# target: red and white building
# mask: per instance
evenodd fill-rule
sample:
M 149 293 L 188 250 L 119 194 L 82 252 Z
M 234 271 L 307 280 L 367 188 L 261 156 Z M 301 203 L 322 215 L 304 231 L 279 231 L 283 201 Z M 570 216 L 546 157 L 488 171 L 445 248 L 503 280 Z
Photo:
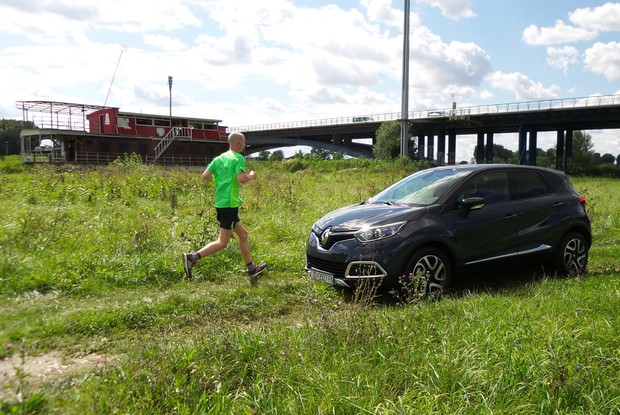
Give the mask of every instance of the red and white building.
M 221 120 L 122 112 L 119 108 L 103 106 L 49 101 L 17 101 L 16 106 L 23 111 L 23 121 L 29 121 L 36 127 L 22 129 L 20 136 L 22 157 L 24 162 L 46 161 L 60 163 L 106 164 L 124 155 L 138 154 L 147 163 L 170 165 L 204 165 L 215 157 L 228 149 L 226 127 L 220 125 Z

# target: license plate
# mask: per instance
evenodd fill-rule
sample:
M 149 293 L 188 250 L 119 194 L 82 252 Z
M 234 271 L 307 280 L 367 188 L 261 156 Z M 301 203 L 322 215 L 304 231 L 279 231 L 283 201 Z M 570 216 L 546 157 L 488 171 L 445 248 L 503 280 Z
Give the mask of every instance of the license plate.
M 313 269 L 309 269 L 309 276 L 312 278 L 326 283 L 332 285 L 334 284 L 334 278 L 333 274 L 328 273 L 321 271 Z

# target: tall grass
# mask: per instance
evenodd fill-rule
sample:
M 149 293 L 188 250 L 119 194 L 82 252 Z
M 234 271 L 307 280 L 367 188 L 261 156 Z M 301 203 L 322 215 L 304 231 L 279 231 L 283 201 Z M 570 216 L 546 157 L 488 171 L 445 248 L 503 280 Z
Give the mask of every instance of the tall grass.
M 610 179 L 574 178 L 575 187 L 588 198 L 594 236 L 588 275 L 577 278 L 556 278 L 525 271 L 498 271 L 480 288 L 470 285 L 439 301 L 402 302 L 369 289 L 364 295 L 351 295 L 308 279 L 303 273 L 305 242 L 312 222 L 330 210 L 365 199 L 419 167 L 411 164 L 392 165 L 375 161 L 307 162 L 303 161 L 251 163 L 260 179 L 241 188 L 245 203 L 240 215 L 248 228 L 253 256 L 271 266 L 257 286 L 249 285 L 235 240 L 227 249 L 198 263 L 194 282 L 185 280 L 179 254 L 198 248 L 216 237 L 217 227 L 212 206 L 213 184 L 200 181 L 200 170 L 158 168 L 129 160 L 108 167 L 93 169 L 46 166 L 0 175 L 0 314 L 0 334 L 4 363 L 11 361 L 18 376 L 2 378 L 0 413 L 142 413 L 147 414 L 245 413 L 300 414 L 589 413 L 620 413 L 620 316 L 619 222 L 617 197 L 620 182 Z M 60 351 L 71 370 L 51 375 L 27 371 L 28 362 Z M 85 356 L 98 357 L 102 365 L 76 365 Z

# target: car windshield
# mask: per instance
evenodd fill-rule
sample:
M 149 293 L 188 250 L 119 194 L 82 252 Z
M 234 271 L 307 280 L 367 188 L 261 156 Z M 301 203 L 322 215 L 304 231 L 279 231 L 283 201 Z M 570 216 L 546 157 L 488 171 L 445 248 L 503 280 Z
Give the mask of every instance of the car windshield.
M 370 199 L 368 203 L 388 203 L 418 205 L 429 205 L 433 204 L 461 178 L 471 173 L 472 169 L 465 168 L 461 168 L 433 169 L 429 169 L 418 172 L 399 181 Z

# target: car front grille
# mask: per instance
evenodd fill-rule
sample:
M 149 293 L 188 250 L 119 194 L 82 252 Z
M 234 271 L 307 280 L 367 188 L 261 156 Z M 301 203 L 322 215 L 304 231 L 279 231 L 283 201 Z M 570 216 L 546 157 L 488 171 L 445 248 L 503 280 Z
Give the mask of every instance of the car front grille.
M 307 265 L 308 267 L 327 272 L 333 274 L 335 278 L 344 278 L 344 276 L 347 264 L 343 263 L 337 263 L 323 260 L 307 255 Z
M 327 237 L 325 241 L 323 233 L 318 233 L 315 231 L 313 231 L 314 236 L 316 237 L 320 247 L 326 250 L 330 250 L 333 245 L 341 241 L 347 240 L 354 239 L 354 232 L 340 232 L 330 233 L 329 229 L 324 233 Z
M 328 239 L 326 244 L 321 246 L 325 249 L 329 250 L 336 243 L 344 240 L 353 239 L 352 235 L 349 233 L 345 234 L 331 234 Z

